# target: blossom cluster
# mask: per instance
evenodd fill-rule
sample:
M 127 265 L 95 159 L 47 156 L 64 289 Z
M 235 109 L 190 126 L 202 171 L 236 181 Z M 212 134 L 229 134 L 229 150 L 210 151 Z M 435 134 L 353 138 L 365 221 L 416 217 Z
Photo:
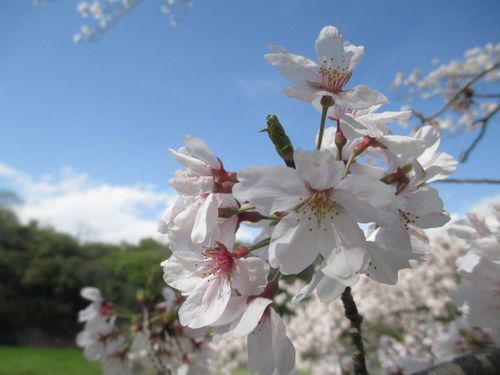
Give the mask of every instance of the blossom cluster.
M 397 74 L 392 85 L 392 89 L 401 93 L 406 94 L 411 98 L 416 95 L 425 101 L 435 99 L 444 101 L 444 107 L 432 120 L 435 126 L 451 131 L 457 131 L 463 129 L 474 130 L 483 125 L 482 119 L 488 119 L 496 114 L 499 110 L 500 54 L 500 44 L 487 43 L 484 47 L 477 47 L 467 50 L 462 59 L 456 59 L 446 63 L 441 63 L 436 58 L 431 62 L 436 68 L 424 75 L 420 69 L 416 67 L 408 76 L 401 73 Z M 448 108 L 452 111 L 444 111 Z
M 93 0 L 89 1 L 78 1 L 76 9 L 79 14 L 86 22 L 81 27 L 79 31 L 73 35 L 73 41 L 78 43 L 85 41 L 91 41 L 96 39 L 109 30 L 114 24 L 140 4 L 144 0 Z M 161 12 L 168 15 L 171 24 L 174 26 L 178 23 L 179 19 L 192 4 L 192 0 L 159 0 Z M 45 5 L 53 0 L 34 0 L 35 4 Z
M 183 299 L 170 288 L 164 288 L 162 294 L 163 298 L 161 302 L 153 303 L 140 294 L 139 301 L 143 309 L 135 314 L 120 312 L 114 304 L 103 297 L 98 289 L 93 287 L 87 287 L 81 290 L 82 297 L 90 301 L 90 305 L 79 313 L 79 321 L 84 324 L 84 330 L 77 335 L 77 345 L 83 348 L 85 358 L 90 361 L 100 361 L 104 375 L 121 375 L 144 374 L 153 371 L 178 375 L 192 375 L 205 373 L 208 359 L 211 354 L 211 350 L 208 340 L 191 330 L 180 325 L 177 312 Z
M 473 271 L 470 266 L 499 255 L 498 206 L 494 206 L 492 214 L 482 217 L 476 214 L 469 214 L 467 219 L 455 222 L 449 227 L 432 236 L 430 244 L 432 250 L 425 255 L 425 262 L 414 263 L 413 268 L 402 270 L 399 275 L 398 284 L 394 286 L 377 283 L 364 275 L 353 289 L 359 309 L 363 316 L 363 336 L 370 372 L 380 374 L 408 374 L 456 357 L 492 346 L 500 345 L 498 313 L 499 295 L 498 270 L 493 274 L 477 269 Z M 297 350 L 297 368 L 308 370 L 314 375 L 337 375 L 352 372 L 352 362 L 349 351 L 344 344 L 349 328 L 340 303 L 323 303 L 315 297 L 294 307 L 294 314 L 285 318 L 288 333 Z M 242 340 L 216 342 L 215 350 L 220 354 L 213 365 L 225 374 L 230 374 L 233 369 L 244 366 L 246 359 L 244 353 L 245 345 Z M 291 285 L 283 284 L 284 289 L 292 295 L 303 287 L 303 283 L 298 281 Z M 466 264 L 468 275 L 478 281 L 471 284 L 464 274 Z M 471 311 L 466 305 L 474 306 Z
M 454 171 L 457 162 L 449 155 L 439 152 L 440 133 L 432 126 L 424 126 L 411 136 L 393 135 L 388 125 L 409 118 L 410 112 L 379 111 L 388 100 L 382 93 L 363 85 L 347 88 L 348 82 L 365 49 L 344 41 L 336 27 L 329 26 L 322 29 L 316 41 L 317 62 L 273 45 L 266 59 L 295 85 L 284 90 L 287 95 L 310 103 L 322 113 L 315 151 L 296 149 L 276 116 L 269 116 L 267 132 L 285 165 L 246 168 L 236 173 L 227 171 L 205 142 L 194 136 L 185 136 L 183 147 L 170 152 L 185 168 L 177 171 L 170 182 L 179 194 L 163 215 L 159 229 L 169 240 L 172 256 L 162 263 L 165 283 L 181 292 L 185 299 L 178 311 L 180 324 L 204 334 L 208 332 L 222 339 L 247 337 L 248 369 L 264 375 L 293 373 L 296 363 L 296 353 L 291 340 L 287 337 L 283 320 L 275 309 L 282 275 L 300 275 L 312 269 L 313 276 L 309 283 L 295 293 L 293 301 L 298 302 L 315 293 L 322 302 L 334 301 L 348 288 L 365 279 L 392 285 L 397 282 L 399 270 L 410 267 L 410 261 L 422 260 L 430 245 L 424 229 L 442 227 L 449 219 L 438 193 L 429 183 L 445 178 Z M 250 223 L 262 231 L 252 245 L 237 245 L 235 238 L 241 223 Z M 326 126 L 330 120 L 334 126 Z

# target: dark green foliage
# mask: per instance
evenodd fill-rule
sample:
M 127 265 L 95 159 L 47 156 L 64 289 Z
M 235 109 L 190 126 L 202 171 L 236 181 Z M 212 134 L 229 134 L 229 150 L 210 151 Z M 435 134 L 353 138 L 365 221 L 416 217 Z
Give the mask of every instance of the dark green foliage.
M 82 244 L 69 235 L 59 233 L 51 229 L 39 227 L 35 221 L 23 226 L 11 211 L 0 207 L 0 344 L 22 343 L 27 344 L 68 344 L 74 342 L 74 337 L 81 327 L 77 322 L 77 313 L 89 303 L 80 297 L 80 289 L 85 286 L 94 286 L 100 288 L 105 297 L 129 310 L 135 310 L 135 296 L 138 289 L 143 289 L 151 271 L 160 271 L 160 262 L 168 257 L 170 253 L 167 247 L 151 239 L 144 239 L 138 246 L 102 244 L 98 243 Z

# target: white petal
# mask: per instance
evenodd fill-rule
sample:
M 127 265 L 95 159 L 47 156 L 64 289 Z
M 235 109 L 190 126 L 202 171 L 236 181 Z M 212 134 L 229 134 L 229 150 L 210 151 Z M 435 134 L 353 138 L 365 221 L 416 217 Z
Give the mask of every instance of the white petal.
M 339 63 L 341 60 L 343 52 L 344 52 L 342 35 L 340 33 L 335 27 L 331 26 L 325 26 L 320 32 L 315 44 L 317 57 L 318 62 L 321 63 L 326 60 L 328 62 L 332 57 L 335 62 Z
M 404 200 L 401 208 L 405 211 L 410 213 L 416 216 L 423 216 L 432 213 L 440 213 L 443 209 L 443 203 L 439 196 L 438 191 L 426 185 L 424 185 L 416 191 L 410 192 L 404 192 L 401 196 Z
M 102 296 L 98 288 L 92 287 L 83 287 L 80 293 L 82 297 L 88 300 L 93 302 L 102 300 Z
M 320 271 L 316 271 L 313 276 L 310 282 L 304 287 L 295 295 L 293 296 L 292 301 L 294 303 L 302 301 L 305 298 L 309 297 L 314 291 L 319 283 L 323 278 L 325 275 Z
M 273 350 L 273 340 L 271 324 L 269 317 L 266 317 L 259 325 L 258 329 L 248 335 L 247 341 L 248 353 L 248 362 L 247 367 L 250 372 L 257 372 L 261 375 L 273 375 L 275 368 L 276 368 Z
M 309 84 L 309 82 L 319 82 L 319 68 L 317 64 L 306 57 L 286 52 L 283 48 L 270 46 L 273 50 L 272 53 L 265 55 L 266 60 L 278 69 L 280 72 L 286 79 L 299 85 L 304 84 Z
M 369 136 L 375 138 L 379 138 L 384 134 L 382 130 L 374 123 L 372 123 L 355 118 L 349 114 L 345 114 L 340 116 L 340 127 L 344 135 L 348 139 L 354 139 L 365 136 Z
M 366 262 L 367 257 L 366 250 L 366 242 L 363 233 L 357 224 L 348 213 L 340 211 L 333 222 L 333 229 L 335 236 L 335 248 L 326 259 L 327 265 L 321 269 L 325 274 L 331 278 L 337 279 L 347 285 L 357 280 L 357 275 Z
M 310 265 L 316 258 L 320 250 L 318 246 L 318 236 L 322 235 L 321 230 L 318 226 L 312 213 L 304 213 L 301 210 L 300 213 L 293 212 L 281 219 L 273 231 L 269 248 L 269 261 L 271 266 L 275 267 L 279 265 L 280 271 L 284 274 L 296 274 L 300 272 Z
M 215 198 L 215 194 L 209 194 L 201 206 L 196 215 L 191 236 L 191 240 L 195 243 L 201 244 L 205 243 L 212 232 L 215 226 L 218 216 L 218 210 L 217 201 Z
M 211 174 L 210 167 L 204 162 L 189 155 L 188 154 L 171 149 L 168 151 L 176 158 L 178 162 L 182 164 L 186 167 L 191 170 L 195 173 L 200 176 L 210 176 Z
M 325 276 L 322 278 L 317 287 L 316 292 L 321 302 L 327 302 L 335 300 L 343 293 L 347 285 L 339 281 Z
M 245 169 L 238 173 L 238 177 L 239 183 L 235 184 L 233 188 L 233 194 L 240 202 L 244 202 L 248 201 L 255 205 L 259 211 L 264 214 L 271 214 L 277 211 L 287 211 L 297 206 L 300 202 L 300 198 L 310 195 L 308 188 L 299 176 L 295 169 L 279 166 L 274 167 L 252 168 Z
M 270 314 L 271 323 L 273 338 L 272 342 L 273 346 L 273 353 L 275 358 L 275 362 L 278 375 L 288 375 L 293 369 L 295 365 L 295 349 L 291 341 L 286 335 L 285 327 L 281 318 L 272 308 Z
M 359 222 L 376 222 L 380 224 L 386 224 L 395 221 L 398 217 L 395 196 L 390 187 L 374 178 L 370 176 L 354 175 L 350 175 L 341 181 L 334 190 L 332 195 L 333 199 L 341 205 Z
M 325 150 L 321 150 L 312 152 L 300 150 L 294 152 L 294 159 L 297 172 L 302 179 L 307 182 L 310 187 L 317 190 L 324 190 L 329 189 L 338 184 L 343 176 L 344 164 L 342 161 L 337 161 L 331 153 Z
M 386 97 L 381 93 L 364 85 L 358 85 L 352 89 L 344 91 L 340 93 L 333 95 L 334 99 L 338 105 L 342 105 L 352 109 L 360 109 L 367 108 L 374 105 L 386 103 L 388 101 Z
M 222 315 L 227 305 L 231 295 L 231 288 L 230 283 L 227 277 L 221 275 L 217 277 L 202 280 L 190 294 L 179 309 L 179 318 L 182 325 L 187 326 L 194 329 L 204 327 L 210 325 L 219 319 Z
M 169 259 L 165 260 L 161 264 L 164 274 L 163 276 L 166 283 L 172 287 L 180 291 L 184 294 L 189 293 L 195 289 L 197 285 L 203 281 L 201 271 L 204 260 L 203 255 L 188 251 L 179 251 L 172 254 Z
M 234 337 L 240 337 L 245 336 L 249 334 L 256 328 L 264 313 L 266 309 L 273 301 L 269 299 L 265 298 L 258 297 L 249 302 L 247 308 L 241 317 L 238 323 L 234 328 L 232 333 Z
M 194 136 L 186 135 L 183 139 L 183 141 L 190 154 L 194 157 L 206 163 L 210 168 L 215 169 L 220 169 L 220 164 L 218 160 L 212 153 L 212 152 L 208 146 L 203 140 L 199 138 Z

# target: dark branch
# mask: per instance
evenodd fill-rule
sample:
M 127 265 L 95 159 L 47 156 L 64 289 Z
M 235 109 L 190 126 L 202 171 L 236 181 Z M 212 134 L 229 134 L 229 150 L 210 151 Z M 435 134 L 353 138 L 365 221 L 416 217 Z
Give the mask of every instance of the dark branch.
M 467 161 L 471 153 L 484 136 L 489 122 L 492 117 L 496 115 L 500 109 L 500 105 L 492 111 L 487 115 L 485 117 L 478 119 L 473 122 L 473 125 L 480 124 L 480 131 L 472 142 L 467 149 L 463 151 L 460 157 L 460 162 L 463 163 Z
M 447 183 L 468 184 L 500 184 L 500 179 L 483 179 L 465 178 L 461 179 L 457 178 L 449 178 L 443 180 L 433 181 L 433 183 Z
M 352 348 L 352 356 L 354 368 L 354 375 L 367 375 L 368 373 L 365 361 L 365 354 L 362 339 L 361 331 L 362 317 L 358 312 L 356 305 L 352 296 L 350 287 L 346 287 L 341 297 L 344 306 L 345 316 L 350 320 L 350 326 L 349 333 L 351 338 Z

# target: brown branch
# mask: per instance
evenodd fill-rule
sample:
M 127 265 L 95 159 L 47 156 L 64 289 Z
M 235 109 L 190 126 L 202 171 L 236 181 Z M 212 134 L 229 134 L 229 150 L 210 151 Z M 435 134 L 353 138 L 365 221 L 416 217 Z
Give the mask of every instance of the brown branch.
M 496 115 L 500 109 L 500 105 L 499 105 L 485 117 L 475 120 L 472 125 L 480 124 L 480 131 L 472 142 L 467 149 L 463 151 L 460 157 L 460 162 L 463 163 L 467 161 L 471 153 L 476 147 L 477 145 L 484 136 L 486 131 L 487 126 L 491 118 Z
M 500 179 L 483 179 L 465 178 L 461 179 L 457 178 L 449 178 L 442 180 L 434 181 L 431 183 L 448 183 L 467 184 L 500 184 Z
M 490 348 L 479 352 L 467 354 L 461 357 L 456 358 L 451 361 L 438 365 L 432 367 L 425 370 L 413 373 L 413 375 L 495 375 L 499 373 L 500 365 L 500 348 Z
M 350 320 L 350 326 L 349 333 L 351 338 L 352 348 L 352 356 L 354 368 L 354 375 L 367 375 L 368 373 L 365 361 L 365 354 L 362 339 L 361 331 L 362 317 L 358 312 L 356 305 L 352 296 L 350 287 L 346 287 L 341 297 L 345 312 L 345 316 Z

